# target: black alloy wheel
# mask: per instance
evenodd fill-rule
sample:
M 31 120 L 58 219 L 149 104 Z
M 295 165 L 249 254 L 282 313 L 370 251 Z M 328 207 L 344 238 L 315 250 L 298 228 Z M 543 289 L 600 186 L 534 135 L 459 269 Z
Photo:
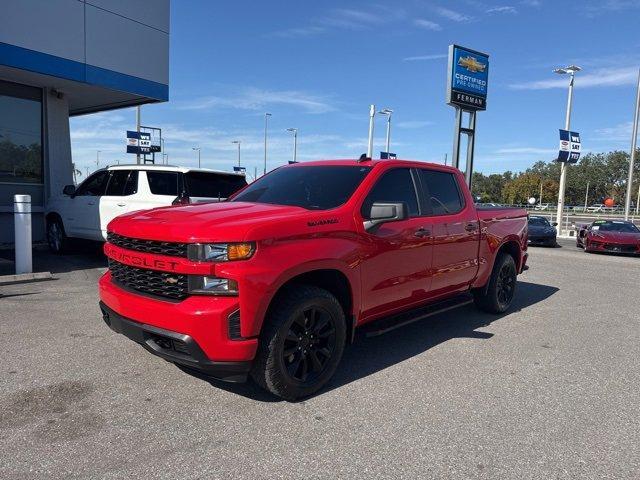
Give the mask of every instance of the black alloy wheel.
M 303 311 L 291 321 L 284 343 L 282 351 L 282 359 L 289 375 L 295 381 L 303 383 L 308 381 L 312 382 L 324 372 L 335 350 L 336 344 L 336 331 L 335 320 L 329 312 L 319 307 L 311 306 Z

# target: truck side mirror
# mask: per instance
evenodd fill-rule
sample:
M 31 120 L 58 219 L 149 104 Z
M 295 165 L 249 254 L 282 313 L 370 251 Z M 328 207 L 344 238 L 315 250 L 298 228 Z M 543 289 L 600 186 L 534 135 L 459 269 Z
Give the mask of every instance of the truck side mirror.
M 389 203 L 375 202 L 371 207 L 369 219 L 364 222 L 364 227 L 367 231 L 371 231 L 376 227 L 384 223 L 403 220 L 408 218 L 408 208 L 407 204 L 403 202 L 393 203 Z
M 76 191 L 76 187 L 73 185 L 65 185 L 63 189 L 63 194 L 65 195 L 72 196 L 74 195 Z
M 558 224 L 558 222 L 554 222 L 553 221 L 552 226 L 556 227 Z

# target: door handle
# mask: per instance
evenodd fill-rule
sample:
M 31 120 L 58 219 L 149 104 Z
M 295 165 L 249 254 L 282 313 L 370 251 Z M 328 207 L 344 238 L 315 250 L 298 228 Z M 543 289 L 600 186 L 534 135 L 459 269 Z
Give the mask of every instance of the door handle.
M 477 230 L 477 224 L 474 222 L 470 222 L 465 225 L 465 229 L 466 231 L 471 232 Z
M 414 232 L 414 235 L 417 237 L 426 237 L 431 235 L 431 231 L 427 229 L 424 228 L 420 228 Z
M 86 204 L 91 205 L 95 205 L 95 202 L 89 202 Z
M 124 207 L 128 204 L 124 203 L 117 203 L 117 206 L 122 207 Z

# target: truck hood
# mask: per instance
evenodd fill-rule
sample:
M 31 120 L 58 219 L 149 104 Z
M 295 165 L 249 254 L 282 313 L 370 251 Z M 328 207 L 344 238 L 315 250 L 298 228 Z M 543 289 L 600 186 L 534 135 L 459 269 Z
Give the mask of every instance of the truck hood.
M 214 203 L 165 207 L 129 213 L 116 218 L 107 226 L 108 230 L 128 237 L 176 242 L 238 241 L 259 239 L 247 237 L 253 229 L 262 225 L 303 220 L 314 213 L 301 207 L 242 202 L 222 202 Z

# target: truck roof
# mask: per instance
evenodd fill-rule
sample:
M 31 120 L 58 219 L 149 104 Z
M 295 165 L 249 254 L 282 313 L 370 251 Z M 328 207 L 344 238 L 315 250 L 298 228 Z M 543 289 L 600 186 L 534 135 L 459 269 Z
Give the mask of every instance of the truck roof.
M 232 172 L 203 168 L 195 168 L 171 165 L 129 164 L 119 164 L 117 165 L 111 165 L 103 168 L 109 170 L 150 170 L 165 171 L 186 173 L 189 172 L 194 172 L 213 173 L 229 175 L 244 176 L 244 174 L 240 172 Z
M 371 167 L 381 164 L 402 166 L 411 166 L 424 167 L 426 166 L 435 167 L 452 171 L 458 171 L 455 167 L 447 166 L 438 163 L 426 162 L 417 160 L 399 159 L 369 159 L 365 160 L 351 159 L 337 159 L 335 160 L 319 160 L 300 162 L 293 164 L 285 165 L 288 167 L 306 166 L 335 165 L 371 166 Z

